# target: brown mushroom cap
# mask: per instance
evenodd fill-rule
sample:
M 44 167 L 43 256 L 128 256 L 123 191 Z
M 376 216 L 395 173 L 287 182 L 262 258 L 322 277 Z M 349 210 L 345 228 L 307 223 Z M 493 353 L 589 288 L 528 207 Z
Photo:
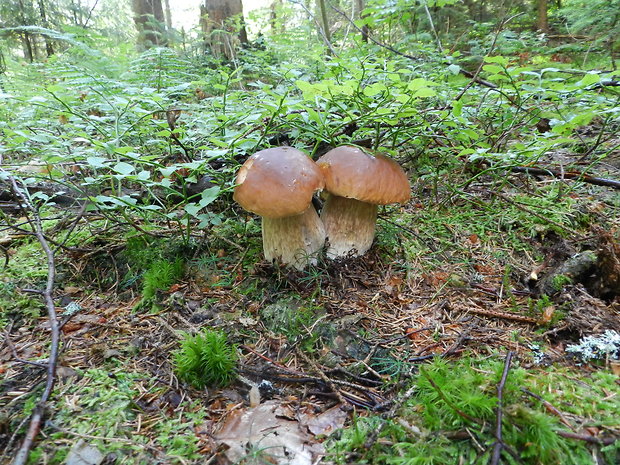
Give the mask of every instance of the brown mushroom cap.
M 324 180 L 320 170 L 312 160 L 304 153 L 294 148 L 288 147 L 280 147 L 259 151 L 247 159 L 237 174 L 236 185 L 233 197 L 244 209 L 265 217 L 275 219 L 301 214 L 307 209 L 312 199 L 313 194 L 324 187 Z
M 332 194 L 342 197 L 351 198 L 372 204 L 381 205 L 406 202 L 410 197 L 410 186 L 406 175 L 400 166 L 393 160 L 381 154 L 371 155 L 356 147 L 350 146 L 342 146 L 331 150 L 316 161 L 325 178 L 325 189 Z

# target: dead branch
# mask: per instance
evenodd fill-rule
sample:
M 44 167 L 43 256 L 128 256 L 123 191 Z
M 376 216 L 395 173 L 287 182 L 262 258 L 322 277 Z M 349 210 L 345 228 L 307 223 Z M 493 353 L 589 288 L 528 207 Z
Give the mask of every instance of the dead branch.
M 14 459 L 13 465 L 23 465 L 27 462 L 28 456 L 35 439 L 39 432 L 48 401 L 54 388 L 59 351 L 60 332 L 55 308 L 52 295 L 55 277 L 55 268 L 54 255 L 43 233 L 42 224 L 38 211 L 30 201 L 28 194 L 21 189 L 13 176 L 7 174 L 7 178 L 10 183 L 14 196 L 20 201 L 21 207 L 27 216 L 35 235 L 46 255 L 48 268 L 46 287 L 42 292 L 50 323 L 51 335 L 51 342 L 50 355 L 47 364 L 47 376 L 44 391 L 32 414 L 29 427 L 23 442 Z
M 602 186 L 611 187 L 615 189 L 620 189 L 620 181 L 591 176 L 582 172 L 572 171 L 567 172 L 548 168 L 544 168 L 521 166 L 514 166 L 509 168 L 512 172 L 543 176 L 551 176 L 562 179 L 576 180 L 591 184 Z
M 509 351 L 505 359 L 504 368 L 501 379 L 497 387 L 497 399 L 498 397 L 496 412 L 496 429 L 495 434 L 496 440 L 491 459 L 489 463 L 491 465 L 498 465 L 500 461 L 501 453 L 504 446 L 502 435 L 503 405 L 503 392 L 504 388 L 510 368 L 513 352 Z
M 538 400 L 545 406 L 547 410 L 556 415 L 564 425 L 568 427 L 574 431 L 574 427 L 572 425 L 565 417 L 562 412 L 557 409 L 557 408 L 540 396 L 524 388 L 521 388 L 521 391 L 530 396 Z
M 612 437 L 607 437 L 601 438 L 587 434 L 581 434 L 565 431 L 555 431 L 558 435 L 565 438 L 578 440 L 583 441 L 590 443 L 602 445 L 609 445 L 613 444 L 620 439 Z

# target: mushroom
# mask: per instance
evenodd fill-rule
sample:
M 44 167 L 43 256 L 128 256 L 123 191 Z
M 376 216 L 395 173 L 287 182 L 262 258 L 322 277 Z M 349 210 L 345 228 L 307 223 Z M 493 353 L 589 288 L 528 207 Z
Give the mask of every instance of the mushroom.
M 378 206 L 393 203 L 402 203 L 410 199 L 410 185 L 404 170 L 393 160 L 381 154 L 372 155 L 354 146 L 342 146 L 329 151 L 316 161 L 325 178 L 325 189 L 329 194 L 321 212 L 321 216 L 329 243 L 326 255 L 331 258 L 362 255 L 371 247 L 374 237 Z
M 309 263 L 316 263 L 316 254 L 325 244 L 325 229 L 312 203 L 313 194 L 324 187 L 324 179 L 316 164 L 304 153 L 292 147 L 279 147 L 260 151 L 248 158 L 238 172 L 233 197 L 244 209 L 262 216 L 262 233 L 264 254 L 267 260 L 277 260 L 301 270 Z

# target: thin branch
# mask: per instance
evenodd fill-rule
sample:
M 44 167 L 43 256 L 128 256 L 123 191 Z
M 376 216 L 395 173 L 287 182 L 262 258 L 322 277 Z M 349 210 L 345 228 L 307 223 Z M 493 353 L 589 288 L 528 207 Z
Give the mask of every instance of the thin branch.
M 497 395 L 498 399 L 496 411 L 496 429 L 495 433 L 496 441 L 493 449 L 493 453 L 489 463 L 491 465 L 498 465 L 500 462 L 501 453 L 504 446 L 502 435 L 503 405 L 503 392 L 504 388 L 510 368 L 513 355 L 513 351 L 509 351 L 505 359 L 504 368 L 500 382 L 497 387 Z
M 525 173 L 533 175 L 552 176 L 563 179 L 576 180 L 595 185 L 610 187 L 616 189 L 620 189 L 620 181 L 592 176 L 580 172 L 574 171 L 566 172 L 558 170 L 546 168 L 542 168 L 522 166 L 514 166 L 509 168 L 511 172 L 521 173 Z
M 390 46 L 380 42 L 375 39 L 369 34 L 368 35 L 369 40 L 380 47 L 388 50 L 400 56 L 410 59 L 414 61 L 420 61 L 421 58 L 406 54 L 397 50 Z M 344 12 L 332 5 L 329 6 L 340 15 L 344 17 L 351 25 L 361 33 L 364 33 L 362 29 L 356 25 L 354 21 Z
M 35 234 L 47 258 L 48 272 L 46 286 L 42 293 L 50 322 L 51 338 L 50 356 L 47 365 L 47 377 L 44 391 L 32 414 L 29 427 L 23 442 L 14 459 L 12 465 L 23 465 L 27 462 L 29 453 L 40 430 L 41 424 L 45 413 L 46 405 L 54 388 L 59 351 L 60 332 L 55 308 L 52 295 L 55 277 L 55 267 L 54 254 L 49 245 L 43 232 L 41 219 L 36 208 L 30 201 L 28 195 L 19 187 L 15 178 L 7 174 L 14 195 L 20 200 L 25 213 L 31 212 L 32 216 L 31 223 Z
M 430 11 L 428 7 L 427 2 L 423 2 L 423 4 L 430 26 L 431 29 L 435 37 L 437 43 L 438 49 L 439 52 L 443 54 L 444 52 L 442 44 L 438 34 L 434 25 L 434 24 Z
M 417 384 L 413 384 L 397 401 L 395 401 L 390 410 L 386 412 L 381 415 L 382 419 L 386 420 L 393 417 L 396 413 L 409 398 L 415 393 L 418 388 Z M 383 421 L 380 425 L 371 432 L 370 432 L 369 436 L 364 445 L 364 448 L 368 450 L 376 443 L 380 434 L 387 424 L 387 422 Z

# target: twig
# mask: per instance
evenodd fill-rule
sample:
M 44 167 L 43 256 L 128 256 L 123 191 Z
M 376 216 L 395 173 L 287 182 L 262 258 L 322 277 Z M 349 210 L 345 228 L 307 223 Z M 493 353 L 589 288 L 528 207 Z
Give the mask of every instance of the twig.
M 561 422 L 572 430 L 574 431 L 574 427 L 564 416 L 560 411 L 549 402 L 544 399 L 540 396 L 524 388 L 521 388 L 521 391 L 530 396 L 540 401 L 546 408 L 548 410 L 557 416 L 558 416 Z
M 612 437 L 601 438 L 587 434 L 581 434 L 565 431 L 555 431 L 558 435 L 565 438 L 578 440 L 587 442 L 595 444 L 605 445 L 609 445 L 613 444 L 620 439 Z
M 498 465 L 500 460 L 502 450 L 504 446 L 502 435 L 503 405 L 503 392 L 504 388 L 510 368 L 513 352 L 509 351 L 505 359 L 504 368 L 500 382 L 497 387 L 497 399 L 498 397 L 496 412 L 496 429 L 495 434 L 496 440 L 491 458 L 489 462 L 490 465 Z
M 473 74 L 469 72 L 465 73 L 461 69 L 461 73 L 471 78 L 470 82 L 464 87 L 454 99 L 454 101 L 460 100 L 470 87 L 475 83 L 482 84 L 501 93 L 513 103 L 511 98 L 502 92 L 498 90 L 498 86 L 492 83 L 480 82 L 478 77 L 484 65 L 484 59 Z M 487 56 L 491 54 L 495 47 L 498 38 L 505 25 L 513 19 L 520 15 L 521 13 L 508 18 L 503 18 L 498 26 L 492 42 L 486 54 Z
M 337 398 L 342 404 L 346 405 L 347 401 L 339 389 L 335 385 L 331 379 L 323 372 L 318 365 L 305 354 L 302 350 L 298 349 L 297 354 L 307 363 L 311 365 L 318 375 L 327 385 L 333 391 Z
M 421 61 L 420 57 L 416 57 L 411 55 L 406 54 L 397 50 L 390 46 L 382 43 L 373 38 L 369 33 L 367 36 L 369 40 L 380 47 L 388 50 L 397 55 L 410 59 L 414 61 Z M 357 26 L 353 20 L 347 16 L 348 15 L 331 4 L 330 7 L 340 15 L 344 17 L 351 25 L 359 31 L 357 32 L 363 33 L 363 30 Z
M 41 219 L 36 209 L 30 201 L 27 195 L 21 190 L 13 176 L 7 175 L 15 196 L 21 200 L 24 210 L 29 210 L 32 214 L 32 226 L 39 242 L 46 255 L 48 268 L 46 287 L 43 294 L 50 324 L 51 338 L 50 356 L 47 365 L 47 375 L 45 389 L 31 416 L 29 427 L 23 442 L 14 459 L 13 465 L 24 465 L 27 461 L 29 453 L 36 437 L 39 432 L 45 411 L 46 405 L 54 388 L 59 350 L 60 332 L 58 325 L 57 317 L 52 295 L 55 277 L 55 268 L 54 255 L 43 233 Z
M 534 318 L 516 314 L 511 313 L 492 310 L 481 309 L 481 308 L 470 307 L 466 309 L 469 312 L 489 317 L 498 318 L 532 324 L 536 324 L 540 321 Z
M 306 5 L 302 1 L 298 0 L 288 0 L 289 2 L 300 6 L 308 15 L 311 19 L 316 25 L 318 29 L 318 31 L 329 50 L 331 54 L 337 57 L 339 55 L 335 51 L 333 47 L 331 42 L 327 36 L 328 32 L 324 30 L 323 26 L 320 23 L 310 11 Z
M 432 16 L 428 7 L 427 2 L 423 2 L 423 4 L 428 21 L 429 21 L 430 27 L 435 37 L 437 43 L 438 49 L 438 50 L 442 55 L 444 52 L 443 47 L 440 39 L 433 22 Z
M 592 176 L 580 172 L 572 171 L 567 172 L 553 169 L 522 166 L 514 166 L 509 168 L 512 172 L 543 176 L 552 176 L 563 179 L 576 180 L 595 185 L 610 187 L 616 189 L 620 189 L 620 181 Z

